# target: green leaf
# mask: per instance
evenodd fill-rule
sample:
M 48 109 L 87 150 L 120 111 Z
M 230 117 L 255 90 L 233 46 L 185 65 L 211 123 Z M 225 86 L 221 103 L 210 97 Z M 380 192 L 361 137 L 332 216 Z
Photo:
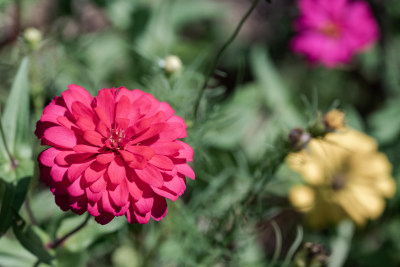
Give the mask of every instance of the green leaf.
M 293 106 L 288 89 L 284 84 L 276 69 L 273 65 L 266 51 L 260 47 L 256 47 L 251 52 L 251 58 L 252 68 L 255 75 L 261 86 L 262 95 L 267 106 L 273 109 L 280 117 L 283 123 L 290 127 L 295 127 L 303 121 L 298 112 Z
M 7 144 L 11 154 L 18 159 L 26 159 L 31 157 L 32 153 L 30 138 L 31 134 L 29 124 L 29 67 L 28 58 L 24 58 L 22 62 L 12 85 L 11 91 L 5 106 L 4 112 L 2 115 L 2 123 Z
M 337 228 L 337 235 L 331 242 L 332 253 L 329 258 L 329 262 L 328 267 L 338 267 L 343 266 L 347 258 L 351 245 L 352 238 L 354 233 L 354 223 L 349 220 L 345 220 L 340 223 Z
M 370 124 L 372 129 L 372 135 L 377 138 L 379 143 L 384 144 L 388 144 L 394 141 L 399 136 L 400 132 L 400 122 L 398 119 L 398 115 L 400 112 L 400 98 L 395 98 L 387 101 L 383 107 L 379 110 L 371 115 L 369 119 Z
M 26 194 L 28 189 L 31 177 L 27 176 L 18 180 L 18 182 L 16 185 L 9 183 L 2 182 L 5 186 L 5 190 L 3 196 L 1 209 L 0 214 L 0 237 L 7 232 L 12 223 L 13 211 L 18 212 L 22 205 L 25 199 Z
M 0 260 L 1 266 L 8 266 L 19 267 L 34 266 L 35 262 L 37 261 L 36 257 L 24 249 L 18 241 L 14 238 L 8 237 L 10 236 L 6 236 L 0 239 Z
M 30 225 L 26 225 L 26 222 L 15 212 L 16 219 L 13 223 L 13 230 L 15 235 L 22 246 L 36 256 L 40 261 L 45 263 L 50 264 L 53 259 L 54 258 L 44 246 L 40 236 L 42 236 L 45 234 L 38 228 Z

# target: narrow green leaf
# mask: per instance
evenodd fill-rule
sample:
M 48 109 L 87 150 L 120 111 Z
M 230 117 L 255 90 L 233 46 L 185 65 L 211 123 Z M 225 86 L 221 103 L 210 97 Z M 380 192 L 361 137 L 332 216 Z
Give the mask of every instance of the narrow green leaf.
M 53 257 L 49 252 L 44 246 L 42 241 L 38 234 L 35 230 L 33 226 L 25 224 L 27 223 L 15 212 L 15 219 L 13 223 L 13 230 L 15 235 L 23 247 L 29 251 L 37 257 L 40 261 L 45 263 L 50 264 L 53 259 Z
M 290 97 L 290 93 L 288 89 L 284 84 L 275 67 L 271 61 L 265 49 L 256 46 L 251 52 L 251 57 L 252 69 L 260 84 L 261 88 L 261 93 L 260 97 L 264 97 L 264 100 L 268 107 L 270 107 L 275 110 L 277 114 L 279 114 L 283 122 L 292 127 L 296 126 L 303 121 L 301 117 L 300 117 L 298 112 L 293 106 Z
M 26 195 L 29 185 L 31 177 L 28 176 L 23 178 L 19 179 L 17 185 L 11 184 L 13 183 L 8 183 L 2 182 L 5 186 L 0 214 L 0 237 L 7 232 L 12 223 L 13 211 L 19 211 L 25 199 Z
M 347 258 L 351 245 L 352 238 L 354 233 L 354 223 L 349 220 L 345 220 L 338 225 L 337 230 L 337 235 L 331 242 L 332 253 L 329 258 L 329 262 L 328 267 L 339 267 L 343 266 Z
M 29 67 L 28 58 L 24 58 L 20 66 L 12 85 L 11 91 L 5 106 L 4 112 L 2 115 L 2 122 L 7 145 L 12 155 L 19 159 L 26 159 L 31 157 L 32 150 L 30 145 L 29 110 Z

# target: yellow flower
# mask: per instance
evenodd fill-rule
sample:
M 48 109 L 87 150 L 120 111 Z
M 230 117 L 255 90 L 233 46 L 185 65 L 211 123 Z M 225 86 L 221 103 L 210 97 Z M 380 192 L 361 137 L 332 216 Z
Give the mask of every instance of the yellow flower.
M 307 213 L 307 221 L 313 228 L 322 228 L 329 224 L 335 224 L 345 218 L 350 218 L 359 225 L 363 225 L 367 219 L 375 219 L 381 215 L 385 206 L 385 197 L 393 197 L 396 187 L 394 180 L 391 176 L 391 165 L 387 158 L 384 154 L 377 151 L 377 144 L 374 139 L 358 131 L 344 127 L 339 132 L 328 133 L 323 139 L 312 139 L 308 147 L 296 153 L 290 153 L 287 159 L 289 167 L 301 175 L 306 184 L 292 187 L 289 194 L 289 199 L 293 206 L 299 209 L 299 211 Z

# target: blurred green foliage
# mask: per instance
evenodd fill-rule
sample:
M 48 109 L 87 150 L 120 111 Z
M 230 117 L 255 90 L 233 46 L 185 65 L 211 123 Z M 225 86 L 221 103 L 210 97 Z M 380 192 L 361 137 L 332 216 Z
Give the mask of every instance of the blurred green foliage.
M 291 25 L 296 13 L 295 1 L 287 0 L 260 4 L 246 24 L 238 38 L 222 58 L 201 102 L 200 116 L 194 116 L 193 109 L 207 70 L 218 49 L 229 36 L 248 6 L 248 1 L 166 0 L 4 1 L 0 2 L 0 38 L 5 41 L 0 43 L 0 98 L 4 135 L 9 151 L 18 163 L 14 168 L 2 140 L 0 144 L 0 234 L 0 266 L 207 266 L 292 266 L 291 259 L 305 241 L 323 244 L 334 258 L 328 266 L 398 266 L 400 262 L 400 202 L 399 194 L 389 201 L 385 215 L 358 230 L 348 221 L 333 229 L 317 232 L 302 226 L 301 216 L 290 207 L 286 198 L 289 188 L 300 180 L 282 164 L 287 151 L 284 140 L 292 129 L 299 126 L 305 127 L 316 115 L 316 110 L 328 111 L 336 103 L 346 111 L 348 124 L 375 137 L 393 165 L 393 175 L 398 186 L 400 170 L 400 66 L 399 39 L 400 4 L 394 0 L 384 3 L 378 0 L 370 1 L 381 27 L 381 42 L 345 67 L 333 70 L 310 66 L 289 50 L 288 43 L 292 35 Z M 40 182 L 38 170 L 33 170 L 33 161 L 41 149 L 33 137 L 35 125 L 47 103 L 72 83 L 84 87 L 94 95 L 102 88 L 124 86 L 130 89 L 139 88 L 170 104 L 188 125 L 188 143 L 194 148 L 196 181 L 188 181 L 186 193 L 175 202 L 168 201 L 169 213 L 161 222 L 152 221 L 146 225 L 127 225 L 125 218 L 116 218 L 109 225 L 101 226 L 92 221 L 57 249 L 50 249 L 48 245 L 80 224 L 85 219 L 69 212 L 64 213 L 56 206 L 49 190 Z M 181 72 L 169 76 L 160 66 L 160 61 L 170 54 L 177 55 L 184 64 Z M 33 48 L 21 34 L 28 26 L 38 28 L 44 35 L 39 47 Z M 10 10 L 15 3 L 21 3 L 20 15 L 17 19 Z M 19 25 L 14 40 L 7 34 L 14 30 L 14 23 Z

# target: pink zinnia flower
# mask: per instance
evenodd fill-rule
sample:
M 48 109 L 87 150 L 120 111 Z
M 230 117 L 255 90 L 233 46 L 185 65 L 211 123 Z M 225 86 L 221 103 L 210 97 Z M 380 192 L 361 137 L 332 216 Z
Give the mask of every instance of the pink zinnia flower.
M 349 62 L 355 53 L 364 49 L 378 38 L 379 32 L 378 27 L 369 7 L 366 2 L 359 0 L 299 0 L 299 5 L 301 13 L 295 25 L 298 34 L 292 41 L 291 46 L 294 51 L 301 54 L 305 54 L 312 63 L 317 62 L 329 67 L 334 67 L 339 64 Z
M 101 89 L 97 97 L 93 97 L 84 89 L 76 85 L 70 85 L 68 90 L 62 93 L 61 97 L 55 97 L 45 109 L 35 132 L 42 144 L 52 146 L 38 156 L 42 180 L 48 185 L 55 196 L 55 200 L 62 210 L 71 210 L 79 215 L 87 211 L 101 224 L 106 224 L 116 216 L 125 215 L 129 223 L 147 223 L 151 217 L 156 220 L 161 220 L 167 213 L 166 197 L 174 201 L 186 190 L 185 175 L 193 180 L 196 176 L 187 163 L 193 160 L 193 150 L 189 145 L 177 139 L 186 137 L 186 125 L 182 118 L 174 115 L 174 110 L 166 102 L 160 102 L 150 94 L 137 90 L 130 91 L 124 88 Z

